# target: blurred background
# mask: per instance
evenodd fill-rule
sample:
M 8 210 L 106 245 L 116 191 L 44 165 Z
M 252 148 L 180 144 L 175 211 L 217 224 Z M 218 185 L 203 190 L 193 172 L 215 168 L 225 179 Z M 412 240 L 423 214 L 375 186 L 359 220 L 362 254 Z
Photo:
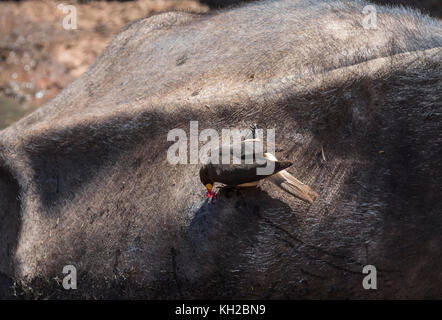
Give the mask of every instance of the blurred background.
M 0 0 L 0 130 L 20 118 L 31 112 L 52 98 L 67 85 L 83 73 L 119 30 L 127 24 L 139 18 L 167 11 L 182 11 L 199 13 L 254 0 L 122 0 L 118 1 L 66 0 L 62 1 L 48 0 L 36 0 L 8 1 Z M 417 8 L 425 13 L 442 19 L 442 0 L 371 0 L 376 4 L 405 5 Z M 67 15 L 56 7 L 61 3 L 66 5 L 71 4 L 75 5 L 78 17 L 76 30 L 65 30 L 62 25 L 63 18 Z

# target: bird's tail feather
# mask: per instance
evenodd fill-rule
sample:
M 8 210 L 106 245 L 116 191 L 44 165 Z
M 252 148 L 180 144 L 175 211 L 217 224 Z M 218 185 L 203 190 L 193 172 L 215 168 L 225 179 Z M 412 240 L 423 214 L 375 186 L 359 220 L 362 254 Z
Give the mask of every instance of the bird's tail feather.
M 320 196 L 308 186 L 297 179 L 288 172 L 286 170 L 282 170 L 268 178 L 267 179 L 285 191 L 302 200 L 312 203 Z M 265 153 L 264 155 L 268 160 L 277 161 L 276 157 L 269 153 Z
M 318 194 L 309 187 L 294 177 L 284 169 L 276 174 L 268 178 L 271 182 L 287 192 L 302 200 L 312 203 L 318 198 Z

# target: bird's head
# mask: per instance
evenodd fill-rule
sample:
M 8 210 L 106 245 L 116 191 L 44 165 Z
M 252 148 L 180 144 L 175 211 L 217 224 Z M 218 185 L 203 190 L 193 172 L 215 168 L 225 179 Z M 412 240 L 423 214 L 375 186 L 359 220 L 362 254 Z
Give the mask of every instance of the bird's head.
M 208 171 L 206 166 L 205 166 L 200 169 L 200 179 L 204 186 L 206 187 L 207 191 L 207 195 L 210 199 L 213 195 L 213 186 L 214 182 L 209 178 Z
M 207 197 L 212 198 L 214 194 L 212 190 L 213 189 L 213 185 L 210 183 L 206 184 L 205 186 L 207 190 Z

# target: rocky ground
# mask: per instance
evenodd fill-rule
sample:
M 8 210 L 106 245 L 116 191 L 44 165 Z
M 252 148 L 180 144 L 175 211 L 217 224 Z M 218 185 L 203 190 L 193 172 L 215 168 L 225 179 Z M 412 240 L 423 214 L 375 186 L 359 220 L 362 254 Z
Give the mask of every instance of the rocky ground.
M 160 0 L 116 1 L 77 1 L 33 0 L 31 1 L 0 1 L 0 129 L 4 127 L 52 98 L 69 83 L 82 74 L 109 42 L 113 36 L 119 32 L 124 25 L 139 18 L 161 12 L 174 10 L 194 12 L 206 12 L 209 8 L 195 0 Z M 65 30 L 61 24 L 65 15 L 56 6 L 61 3 L 66 4 L 74 4 L 77 10 L 77 30 Z

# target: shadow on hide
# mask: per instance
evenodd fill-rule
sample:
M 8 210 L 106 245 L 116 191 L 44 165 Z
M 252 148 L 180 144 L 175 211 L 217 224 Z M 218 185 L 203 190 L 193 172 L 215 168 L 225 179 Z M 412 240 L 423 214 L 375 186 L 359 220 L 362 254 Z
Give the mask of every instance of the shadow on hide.
M 189 247 L 192 251 L 191 255 L 197 277 L 197 286 L 193 283 L 181 283 L 184 296 L 214 298 L 241 297 L 243 288 L 242 279 L 248 277 L 249 267 L 251 260 L 250 252 L 260 247 L 263 234 L 268 234 L 273 228 L 270 224 L 286 227 L 290 225 L 291 232 L 297 229 L 299 224 L 296 216 L 288 205 L 281 201 L 272 197 L 264 191 L 255 188 L 239 189 L 226 189 L 219 190 L 214 205 L 206 200 L 193 217 L 187 230 L 187 238 Z M 256 293 L 269 292 L 265 283 L 256 283 Z M 258 288 L 261 285 L 266 287 Z

